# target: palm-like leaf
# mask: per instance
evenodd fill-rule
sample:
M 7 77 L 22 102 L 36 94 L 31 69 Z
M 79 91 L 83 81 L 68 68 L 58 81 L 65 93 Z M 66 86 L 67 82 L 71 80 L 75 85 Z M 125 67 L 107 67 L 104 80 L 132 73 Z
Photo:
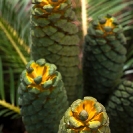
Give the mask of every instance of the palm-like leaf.
M 117 17 L 118 13 L 121 13 L 122 16 L 124 16 L 122 12 L 122 11 L 128 7 L 129 5 L 133 4 L 133 1 L 129 0 L 131 1 L 124 2 L 121 0 L 114 1 L 114 0 L 111 1 L 107 0 L 95 0 L 97 1 L 88 0 L 88 9 L 87 7 L 88 11 L 88 16 L 94 18 L 94 19 L 98 17 L 98 16 L 102 14 L 105 15 L 108 13 L 115 14 Z
M 29 34 L 26 32 L 29 32 L 29 28 L 26 27 L 29 27 L 29 12 L 30 6 L 28 6 L 29 2 L 29 0 L 22 0 L 21 2 L 18 0 L 12 0 L 14 1 L 6 0 L 1 0 L 0 3 L 0 9 L 1 13 L 0 13 L 2 18 L 6 20 L 13 28 L 14 29 L 16 30 L 19 35 L 19 37 L 23 39 L 23 37 L 25 41 L 28 45 L 29 41 L 29 37 L 27 35 Z
M 20 110 L 18 106 L 17 99 L 17 89 L 19 82 L 20 73 L 21 73 L 25 66 L 25 65 L 29 59 L 29 46 L 26 44 L 29 44 L 29 17 L 28 13 L 29 11 L 30 10 L 26 11 L 26 5 L 29 3 L 24 1 L 18 2 L 18 0 L 15 0 L 11 2 L 10 0 L 3 0 L 1 1 L 0 2 L 0 30 L 0 37 L 1 35 L 0 42 L 0 116 L 11 116 L 11 118 L 15 118 L 20 116 Z

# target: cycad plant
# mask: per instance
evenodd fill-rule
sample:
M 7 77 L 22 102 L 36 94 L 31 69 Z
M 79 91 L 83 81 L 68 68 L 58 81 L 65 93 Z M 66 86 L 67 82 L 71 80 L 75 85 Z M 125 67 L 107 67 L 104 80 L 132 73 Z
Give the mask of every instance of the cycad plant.
M 85 8 L 80 7 L 84 1 L 74 0 L 32 0 L 33 5 L 31 9 L 31 13 L 29 13 L 30 5 L 30 1 L 21 1 L 16 0 L 12 2 L 8 0 L 0 0 L 0 7 L 1 11 L 0 20 L 0 32 L 1 36 L 0 45 L 1 50 L 0 59 L 0 94 L 1 98 L 0 103 L 0 114 L 3 116 L 10 116 L 10 118 L 18 118 L 22 115 L 22 118 L 28 133 L 33 132 L 39 133 L 52 132 L 60 132 L 91 133 L 110 132 L 108 117 L 105 110 L 105 107 L 109 116 L 111 131 L 115 133 L 124 132 L 132 132 L 130 125 L 132 122 L 132 82 L 123 80 L 127 73 L 131 73 L 132 63 L 132 27 L 131 22 L 132 18 L 132 9 L 129 8 L 133 3 L 131 0 L 122 2 L 121 0 L 113 1 L 104 0 L 100 1 L 98 0 L 94 1 L 92 0 L 86 1 Z M 80 59 L 83 53 L 83 67 L 80 67 Z M 19 107 L 17 102 L 18 97 L 16 92 L 19 85 Z M 86 13 L 87 18 L 81 16 L 81 12 Z M 110 13 L 119 20 L 117 22 L 110 14 Z M 26 69 L 22 74 L 20 78 L 20 73 L 24 70 L 26 64 Z M 70 106 L 66 112 L 66 110 L 68 101 Z M 113 28 L 116 29 L 113 35 L 111 31 Z M 128 112 L 123 118 L 125 109 Z M 86 49 L 86 53 L 78 52 Z M 87 91 L 83 94 L 83 86 Z M 102 45 L 106 40 L 108 45 Z M 84 76 L 83 75 L 84 85 L 82 79 L 82 71 Z M 96 99 L 103 104 L 97 103 Z M 95 70 L 96 67 L 100 67 L 100 69 Z M 84 95 L 87 96 L 93 96 L 83 98 Z M 117 41 L 115 36 L 119 36 Z M 84 100 L 75 100 L 81 98 Z M 127 42 L 126 46 L 122 45 Z M 84 19 L 87 23 L 83 23 Z M 100 36 L 104 35 L 104 39 Z M 95 118 L 91 118 L 94 114 Z M 117 117 L 118 121 L 114 121 Z M 20 114 L 20 108 L 21 106 L 21 115 Z M 106 16 L 105 18 L 100 15 Z M 129 118 L 128 122 L 125 121 Z M 109 34 L 104 32 L 110 32 Z M 88 28 L 88 33 L 86 32 Z

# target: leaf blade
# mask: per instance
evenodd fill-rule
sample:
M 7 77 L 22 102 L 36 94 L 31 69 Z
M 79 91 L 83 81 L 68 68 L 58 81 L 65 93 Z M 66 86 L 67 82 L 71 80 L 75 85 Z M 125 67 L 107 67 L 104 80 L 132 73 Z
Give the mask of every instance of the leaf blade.
M 2 100 L 5 100 L 5 96 L 4 85 L 3 80 L 4 82 L 3 74 L 2 61 L 1 56 L 0 59 L 0 93 Z

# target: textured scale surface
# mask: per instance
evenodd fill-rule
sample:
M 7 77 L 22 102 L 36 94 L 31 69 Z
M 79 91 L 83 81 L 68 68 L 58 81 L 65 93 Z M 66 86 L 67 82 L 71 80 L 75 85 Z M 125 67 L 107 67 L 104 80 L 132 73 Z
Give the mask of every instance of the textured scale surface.
M 43 59 L 40 59 L 35 62 L 34 60 L 30 61 L 26 66 L 26 70 L 23 71 L 21 77 L 21 82 L 18 90 L 19 96 L 19 104 L 21 107 L 21 111 L 22 119 L 28 133 L 57 133 L 58 129 L 59 122 L 62 117 L 64 113 L 68 107 L 67 97 L 66 92 L 64 88 L 64 83 L 63 85 L 61 74 L 57 71 L 56 70 L 56 66 L 52 64 L 48 63 Z
M 132 133 L 133 131 L 133 100 L 133 82 L 126 80 L 124 80 L 116 89 L 113 93 L 108 100 L 108 103 L 106 107 L 107 112 L 110 119 L 110 124 L 111 132 L 114 133 Z
M 79 38 L 77 34 L 78 32 L 78 27 L 73 23 L 75 20 L 75 14 L 72 10 L 71 5 L 71 0 L 32 0 L 33 5 L 31 13 L 31 36 L 32 40 L 31 49 L 31 55 L 34 60 L 36 60 L 40 58 L 45 58 L 47 62 L 55 64 L 62 75 L 66 90 L 67 90 L 68 100 L 70 103 L 77 99 L 77 86 L 79 82 L 78 80 L 79 72 L 79 67 L 78 69 L 79 61 L 78 55 L 79 53 L 78 45 L 79 41 Z
M 73 102 L 69 108 L 67 110 L 62 118 L 60 122 L 59 129 L 58 133 L 110 133 L 109 123 L 109 119 L 105 109 L 103 105 L 98 102 L 95 98 L 91 97 L 84 97 L 84 99 L 83 100 L 79 99 Z
M 125 43 L 126 45 L 126 39 L 125 39 L 121 25 L 117 22 L 116 18 L 112 17 L 111 15 L 107 14 L 108 15 L 104 17 L 102 16 L 97 19 L 99 20 L 96 20 L 92 21 L 88 29 L 88 33 L 85 38 L 85 41 L 83 55 L 83 71 L 84 85 L 85 95 L 90 95 L 96 98 L 99 102 L 104 103 L 108 97 L 108 95 L 114 87 L 115 86 L 121 81 L 121 77 L 123 74 L 123 67 L 126 57 L 126 50 L 124 46 Z

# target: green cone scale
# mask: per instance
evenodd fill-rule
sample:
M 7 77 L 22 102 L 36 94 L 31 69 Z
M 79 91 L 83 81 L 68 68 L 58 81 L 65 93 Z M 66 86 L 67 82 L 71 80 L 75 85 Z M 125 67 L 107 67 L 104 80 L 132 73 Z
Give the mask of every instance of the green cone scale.
M 96 100 L 95 98 L 91 97 L 84 97 L 84 99 L 83 100 L 79 99 L 73 102 L 69 108 L 67 110 L 62 118 L 60 122 L 59 129 L 58 133 L 110 133 L 109 123 L 109 119 L 105 109 L 103 105 Z
M 19 103 L 21 107 L 21 111 L 22 119 L 28 133 L 57 133 L 58 129 L 59 122 L 67 108 L 68 108 L 68 105 L 66 91 L 63 84 L 61 74 L 57 71 L 56 70 L 56 66 L 52 64 L 48 63 L 43 59 L 40 59 L 36 61 L 32 60 L 26 65 L 26 70 L 23 71 L 21 75 L 21 82 L 18 90 L 19 96 Z
M 79 44 L 78 30 L 77 26 L 73 23 L 75 20 L 75 14 L 72 10 L 71 5 L 71 0 L 32 0 L 33 5 L 31 13 L 31 37 L 32 41 L 31 48 L 31 53 L 32 59 L 36 60 L 40 58 L 45 58 L 47 62 L 55 64 L 62 75 L 66 90 L 67 90 L 68 97 L 68 101 L 72 102 L 77 99 L 76 95 L 77 89 L 76 85 L 78 84 L 79 69 L 78 67 L 79 63 L 79 59 L 78 55 L 79 53 L 78 42 Z
M 127 80 L 123 80 L 122 82 L 116 89 L 113 93 L 108 100 L 108 105 L 107 103 L 106 109 L 110 119 L 110 124 L 111 132 L 114 133 L 132 133 L 133 131 L 133 125 L 132 127 L 133 119 L 133 82 Z
M 90 95 L 96 98 L 99 102 L 104 103 L 110 92 L 121 80 L 121 76 L 123 75 L 123 66 L 126 59 L 126 50 L 124 46 L 125 43 L 126 45 L 126 41 L 121 25 L 117 22 L 116 18 L 115 18 L 110 15 L 108 13 L 106 17 L 101 16 L 96 20 L 92 21 L 88 29 L 88 33 L 85 38 L 85 41 L 83 55 L 83 71 L 84 85 L 85 95 Z

